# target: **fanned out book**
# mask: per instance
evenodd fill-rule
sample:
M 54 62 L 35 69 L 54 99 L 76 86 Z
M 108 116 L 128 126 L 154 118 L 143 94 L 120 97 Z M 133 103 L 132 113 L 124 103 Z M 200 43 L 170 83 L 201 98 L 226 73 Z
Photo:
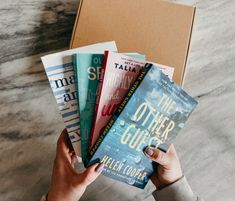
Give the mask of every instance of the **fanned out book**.
M 83 161 L 85 160 L 89 143 L 91 129 L 96 101 L 96 96 L 98 84 L 98 80 L 99 80 L 101 76 L 103 60 L 104 54 L 98 54 L 80 53 L 78 54 L 74 54 L 73 57 L 74 70 L 76 79 L 76 88 L 78 92 L 78 111 L 80 118 L 80 129 L 81 141 L 82 157 Z
M 76 53 L 103 53 L 105 50 L 116 51 L 118 50 L 114 41 L 110 41 L 112 42 L 99 43 L 78 48 L 48 55 L 41 58 L 49 81 L 58 106 L 66 127 L 71 141 L 77 156 L 81 157 L 80 132 L 80 128 L 78 110 L 77 92 L 75 87 L 74 70 L 72 59 L 72 55 Z
M 178 86 L 173 82 L 155 66 L 152 64 L 146 64 L 139 73 L 137 78 L 128 91 L 128 92 L 103 130 L 95 144 L 90 151 L 88 156 L 86 165 L 89 166 L 95 162 L 102 161 L 105 165 L 102 174 L 112 178 L 140 188 L 144 188 L 153 173 L 154 167 L 154 163 L 144 155 L 143 150 L 148 146 L 157 147 L 165 152 L 179 132 L 184 126 L 186 121 L 198 103 Z
M 98 138 L 102 130 L 105 126 L 122 100 L 124 96 L 129 89 L 131 85 L 135 80 L 141 68 L 147 63 L 144 57 L 140 55 L 129 55 L 111 52 L 109 51 L 105 51 L 105 54 L 102 68 L 103 72 L 102 76 L 99 82 L 99 88 L 97 94 L 97 104 L 95 110 L 95 114 L 93 124 L 93 126 L 90 137 L 90 147 L 92 147 Z M 158 64 L 156 64 L 160 70 L 172 79 L 172 77 L 174 72 L 174 68 Z
M 173 83 L 172 79 L 174 72 L 174 68 L 150 62 L 145 60 L 145 56 L 134 53 L 129 53 L 123 54 L 117 53 L 116 42 L 106 42 L 87 46 L 45 56 L 41 58 L 54 95 L 69 135 L 71 141 L 77 156 L 82 157 L 85 166 L 87 167 L 96 162 L 102 161 L 105 166 L 102 174 L 115 179 L 140 188 L 144 188 L 153 172 L 154 163 L 144 155 L 143 150 L 148 146 L 157 147 L 165 152 L 183 126 L 197 104 L 197 102 L 179 87 Z

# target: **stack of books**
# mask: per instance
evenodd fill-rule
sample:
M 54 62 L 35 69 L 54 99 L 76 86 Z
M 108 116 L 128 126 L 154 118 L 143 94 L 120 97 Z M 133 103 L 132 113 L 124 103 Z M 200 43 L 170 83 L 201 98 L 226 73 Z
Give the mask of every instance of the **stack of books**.
M 77 155 L 82 157 L 83 164 L 87 167 L 97 162 L 103 162 L 105 166 L 102 174 L 112 178 L 140 188 L 144 188 L 152 174 L 154 165 L 153 162 L 144 155 L 143 150 L 148 146 L 156 147 L 166 152 L 169 146 L 177 135 L 196 106 L 197 102 L 171 80 L 174 73 L 174 68 L 152 62 L 147 60 L 147 55 L 135 53 L 118 53 L 116 45 L 114 41 L 110 42 L 100 43 L 53 54 L 42 57 L 43 64 L 66 127 L 70 138 L 72 142 Z

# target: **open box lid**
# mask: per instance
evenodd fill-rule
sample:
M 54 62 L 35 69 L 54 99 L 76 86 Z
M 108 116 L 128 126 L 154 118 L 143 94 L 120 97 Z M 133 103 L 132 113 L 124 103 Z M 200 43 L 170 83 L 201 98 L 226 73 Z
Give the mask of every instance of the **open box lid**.
M 119 51 L 120 52 L 137 52 L 146 55 L 147 60 L 170 66 L 175 68 L 175 71 L 173 79 L 177 84 L 182 85 L 184 79 L 184 75 L 190 43 L 195 12 L 195 7 L 188 6 L 157 0 L 80 0 L 77 17 L 74 27 L 73 34 L 71 39 L 70 48 L 73 48 L 99 42 L 110 41 L 115 40 Z

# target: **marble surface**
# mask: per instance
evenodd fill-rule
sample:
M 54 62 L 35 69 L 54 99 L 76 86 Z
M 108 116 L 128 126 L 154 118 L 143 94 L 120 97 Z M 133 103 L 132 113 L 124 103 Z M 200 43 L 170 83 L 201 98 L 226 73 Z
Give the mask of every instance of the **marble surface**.
M 1 2 L 0 9 L 0 112 L 0 201 L 12 201 L 39 200 L 41 195 L 48 190 L 55 151 L 56 139 L 63 128 L 63 124 L 40 60 L 41 55 L 67 48 L 75 18 L 78 2 L 73 0 L 10 0 Z M 235 0 L 173 0 L 171 1 L 197 6 L 197 12 L 191 50 L 184 88 L 198 101 L 199 105 L 180 135 L 177 139 L 175 145 L 181 160 L 184 171 L 194 192 L 209 201 L 235 201 L 234 189 L 235 183 L 235 65 Z M 154 187 L 150 183 L 144 191 L 131 187 L 101 176 L 96 182 L 89 187 L 81 200 L 88 201 L 100 200 L 104 201 L 153 200 L 150 195 Z

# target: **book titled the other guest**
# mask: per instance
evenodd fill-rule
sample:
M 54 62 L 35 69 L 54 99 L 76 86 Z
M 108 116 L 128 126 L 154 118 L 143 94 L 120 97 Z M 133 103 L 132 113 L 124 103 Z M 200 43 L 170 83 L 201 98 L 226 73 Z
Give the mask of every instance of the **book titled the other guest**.
M 91 150 L 87 159 L 88 166 L 101 160 L 105 166 L 102 174 L 112 178 L 140 188 L 144 188 L 154 171 L 154 163 L 144 155 L 143 150 L 148 146 L 157 147 L 165 152 L 178 133 L 184 126 L 186 121 L 198 103 L 178 86 L 171 81 L 168 77 L 152 64 L 146 64 L 145 68 L 139 73 L 138 77 L 121 103 L 94 145 Z

